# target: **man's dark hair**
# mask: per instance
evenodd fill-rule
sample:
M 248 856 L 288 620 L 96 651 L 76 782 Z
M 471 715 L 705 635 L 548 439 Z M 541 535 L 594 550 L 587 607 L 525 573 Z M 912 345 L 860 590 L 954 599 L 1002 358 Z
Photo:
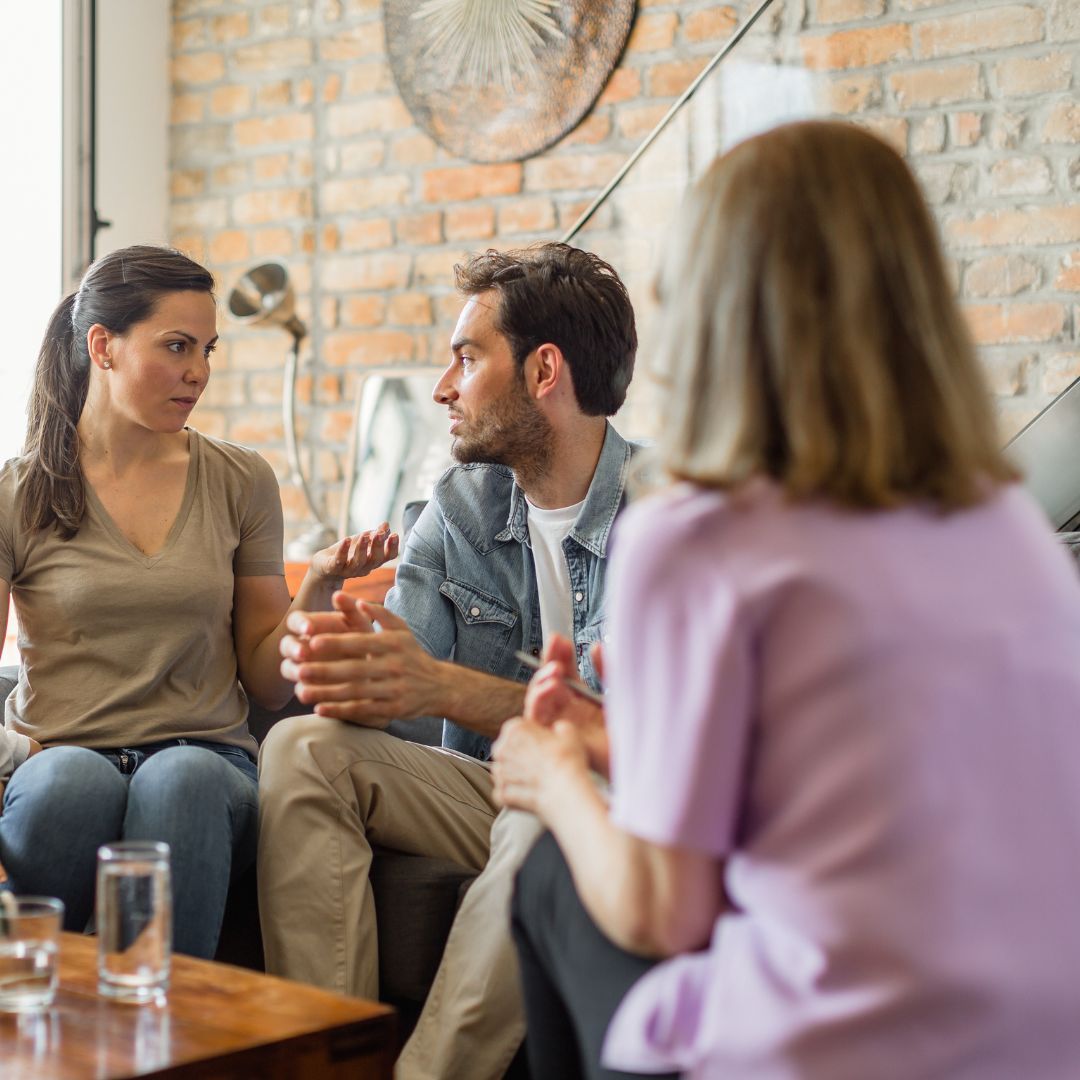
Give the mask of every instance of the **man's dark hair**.
M 516 365 L 520 368 L 529 354 L 543 343 L 555 344 L 567 360 L 578 405 L 586 415 L 611 416 L 622 406 L 632 376 L 637 346 L 634 312 L 625 287 L 613 268 L 596 255 L 565 244 L 552 242 L 533 245 L 526 249 L 502 252 L 489 249 L 454 267 L 457 288 L 465 297 L 492 290 L 501 296 L 494 327 L 508 338 Z

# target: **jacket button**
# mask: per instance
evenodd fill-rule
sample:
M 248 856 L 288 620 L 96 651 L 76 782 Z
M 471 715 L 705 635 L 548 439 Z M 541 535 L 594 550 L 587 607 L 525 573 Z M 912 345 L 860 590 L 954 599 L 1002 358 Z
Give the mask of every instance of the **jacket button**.
M 575 592 L 575 601 L 580 603 L 584 599 L 584 595 L 581 591 Z
M 480 608 L 475 606 L 470 609 L 470 615 L 473 617 L 478 617 L 481 613 Z

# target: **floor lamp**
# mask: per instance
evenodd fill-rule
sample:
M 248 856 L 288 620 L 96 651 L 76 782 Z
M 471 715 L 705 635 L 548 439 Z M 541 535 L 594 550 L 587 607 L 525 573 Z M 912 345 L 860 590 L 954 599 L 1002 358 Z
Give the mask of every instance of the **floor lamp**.
M 287 554 L 291 559 L 306 561 L 316 551 L 326 546 L 336 538 L 336 533 L 326 522 L 316 505 L 301 465 L 296 434 L 296 386 L 299 364 L 300 345 L 307 333 L 307 327 L 294 311 L 294 296 L 286 266 L 278 262 L 265 262 L 252 267 L 243 274 L 228 296 L 227 307 L 230 317 L 242 325 L 253 326 L 281 326 L 292 336 L 292 344 L 286 361 L 282 402 L 282 416 L 291 481 L 301 489 L 311 516 L 316 523 L 288 545 Z

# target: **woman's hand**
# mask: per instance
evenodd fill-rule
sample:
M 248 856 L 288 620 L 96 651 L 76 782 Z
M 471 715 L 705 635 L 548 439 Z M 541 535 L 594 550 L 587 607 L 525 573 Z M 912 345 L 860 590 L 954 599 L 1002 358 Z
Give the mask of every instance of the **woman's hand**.
M 605 777 L 610 777 L 610 751 L 604 712 L 602 708 L 569 688 L 564 680 L 578 678 L 573 647 L 570 642 L 558 635 L 553 635 L 544 652 L 545 666 L 536 673 L 530 682 L 526 694 L 524 713 L 526 718 L 544 726 L 551 726 L 558 720 L 566 720 L 575 726 L 580 734 L 586 751 L 589 767 Z M 602 678 L 603 666 L 602 647 L 598 644 L 593 647 L 593 663 Z
M 571 721 L 559 720 L 549 727 L 525 718 L 515 718 L 505 722 L 493 749 L 494 766 L 493 771 L 495 798 L 501 805 L 534 813 L 549 827 L 559 808 L 576 805 L 575 789 L 591 787 L 586 743 L 579 728 Z
M 398 555 L 399 535 L 390 532 L 388 523 L 384 522 L 376 529 L 345 537 L 334 544 L 314 554 L 311 561 L 311 568 L 319 578 L 341 579 L 364 576 Z

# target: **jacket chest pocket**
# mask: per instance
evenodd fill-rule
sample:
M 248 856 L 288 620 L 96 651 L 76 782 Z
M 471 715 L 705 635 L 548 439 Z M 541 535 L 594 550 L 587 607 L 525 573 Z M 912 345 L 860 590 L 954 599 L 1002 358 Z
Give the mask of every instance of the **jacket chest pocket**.
M 492 671 L 505 665 L 505 652 L 512 630 L 518 622 L 518 614 L 501 600 L 470 585 L 448 578 L 440 585 L 440 592 L 455 606 L 458 624 L 458 634 L 455 649 L 455 659 L 470 666 Z

